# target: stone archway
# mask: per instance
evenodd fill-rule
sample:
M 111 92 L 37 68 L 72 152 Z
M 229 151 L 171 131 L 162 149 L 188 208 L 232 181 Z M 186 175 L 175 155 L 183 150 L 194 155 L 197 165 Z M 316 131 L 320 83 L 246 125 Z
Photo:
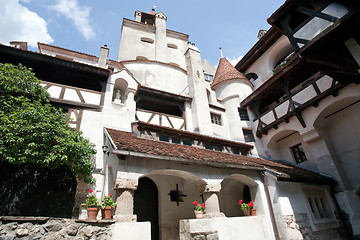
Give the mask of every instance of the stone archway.
M 257 182 L 249 177 L 244 175 L 238 174 L 233 174 L 226 178 L 221 182 L 221 190 L 219 194 L 220 211 L 224 213 L 228 217 L 233 217 L 242 216 L 243 214 L 240 208 L 238 203 L 241 198 L 244 202 L 249 202 L 254 199 L 256 209 L 260 214 L 263 213 L 262 204 L 259 204 L 262 202 L 259 191 Z
M 303 138 L 297 130 L 291 129 L 287 129 L 278 132 L 268 141 L 266 153 L 269 158 L 273 160 L 285 160 L 289 162 L 296 163 L 301 163 L 312 158 L 311 152 L 309 149 L 309 145 L 303 139 Z M 306 155 L 302 159 L 298 159 L 298 156 L 295 156 L 291 148 L 297 147 L 301 146 L 302 154 Z
M 314 127 L 324 141 L 339 172 L 346 188 L 355 190 L 360 189 L 360 177 L 358 173 L 358 170 L 360 166 L 360 148 L 359 144 L 360 140 L 360 128 L 359 124 L 360 112 L 360 96 L 355 97 L 350 97 L 342 99 L 333 103 L 328 106 L 319 114 L 314 123 Z
M 183 219 L 195 218 L 194 217 L 192 202 L 194 201 L 203 202 L 202 195 L 205 189 L 206 182 L 196 175 L 184 171 L 171 169 L 159 169 L 161 170 L 156 170 L 142 176 L 147 178 L 154 182 L 158 190 L 158 205 L 159 239 L 165 240 L 179 239 L 179 221 Z M 139 186 L 140 188 L 140 181 Z

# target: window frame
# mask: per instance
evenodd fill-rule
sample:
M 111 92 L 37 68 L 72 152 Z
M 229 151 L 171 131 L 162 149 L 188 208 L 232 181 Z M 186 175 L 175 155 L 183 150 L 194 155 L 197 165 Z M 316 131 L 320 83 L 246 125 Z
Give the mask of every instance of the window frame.
M 307 161 L 307 157 L 306 156 L 305 151 L 301 143 L 299 143 L 295 145 L 290 147 L 290 149 L 292 153 L 294 159 L 297 165 L 303 162 Z M 299 148 L 300 146 L 301 148 L 301 149 Z
M 250 121 L 249 115 L 247 109 L 248 108 L 238 108 L 238 110 L 239 116 L 241 121 Z
M 303 188 L 306 200 L 309 210 L 309 212 L 314 223 L 315 224 L 320 224 L 332 222 L 336 222 L 335 216 L 333 212 L 333 208 L 330 203 L 329 199 L 330 199 L 324 187 L 317 186 L 303 185 Z M 317 202 L 316 204 L 316 200 L 318 200 Z
M 253 131 L 254 130 L 250 129 L 243 128 L 242 131 L 243 131 L 244 139 L 245 142 L 255 142 L 255 137 L 253 133 Z M 250 135 L 250 140 L 249 138 Z M 246 133 L 247 131 L 247 135 Z M 250 134 L 251 132 L 251 136 Z
M 217 114 L 217 113 L 210 112 L 211 122 L 213 124 L 217 125 L 222 126 L 222 119 L 221 114 Z

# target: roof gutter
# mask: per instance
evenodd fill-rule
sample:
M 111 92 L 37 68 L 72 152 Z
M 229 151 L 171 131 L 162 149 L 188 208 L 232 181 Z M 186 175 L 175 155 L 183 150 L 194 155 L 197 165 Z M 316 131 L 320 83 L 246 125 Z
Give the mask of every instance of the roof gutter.
M 182 158 L 166 156 L 147 154 L 149 153 L 143 153 L 124 150 L 119 150 L 115 148 L 110 152 L 113 154 L 129 156 L 156 159 L 162 160 L 173 161 L 189 164 L 203 165 L 212 167 L 223 168 L 227 168 L 242 169 L 251 170 L 262 171 L 265 169 L 262 167 L 246 166 L 242 165 L 230 164 L 221 163 L 213 162 L 208 162 L 197 160 Z M 112 144 L 114 143 L 111 140 Z M 110 137 L 109 134 L 108 137 Z
M 105 134 L 111 145 L 113 150 L 111 151 L 117 150 L 117 148 L 110 135 L 106 129 L 105 126 L 103 129 Z

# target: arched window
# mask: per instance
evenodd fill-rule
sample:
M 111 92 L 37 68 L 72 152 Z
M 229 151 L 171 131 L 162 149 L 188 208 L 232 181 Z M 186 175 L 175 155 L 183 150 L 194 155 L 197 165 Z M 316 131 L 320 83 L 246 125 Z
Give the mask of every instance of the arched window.
M 136 60 L 147 61 L 148 61 L 148 58 L 147 58 L 143 56 L 138 56 L 137 55 Z
M 254 81 L 255 80 L 259 77 L 258 76 L 256 73 L 248 73 L 247 75 L 246 73 L 246 78 L 251 81 L 252 79 Z

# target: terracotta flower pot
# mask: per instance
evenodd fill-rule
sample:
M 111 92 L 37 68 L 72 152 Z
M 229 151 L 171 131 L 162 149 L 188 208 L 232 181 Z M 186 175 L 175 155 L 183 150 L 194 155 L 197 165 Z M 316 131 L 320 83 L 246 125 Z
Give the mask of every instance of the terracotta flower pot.
M 252 208 L 254 209 L 251 209 L 251 216 L 256 216 L 256 208 Z
M 196 219 L 202 219 L 203 217 L 203 212 L 201 211 L 194 211 Z
M 87 220 L 96 220 L 97 215 L 99 210 L 99 208 L 87 208 L 88 217 Z
M 250 209 L 246 210 L 242 210 L 245 217 L 246 216 L 250 216 Z
M 113 209 L 115 209 L 110 206 L 106 206 L 103 210 L 102 208 L 102 219 L 112 219 Z

